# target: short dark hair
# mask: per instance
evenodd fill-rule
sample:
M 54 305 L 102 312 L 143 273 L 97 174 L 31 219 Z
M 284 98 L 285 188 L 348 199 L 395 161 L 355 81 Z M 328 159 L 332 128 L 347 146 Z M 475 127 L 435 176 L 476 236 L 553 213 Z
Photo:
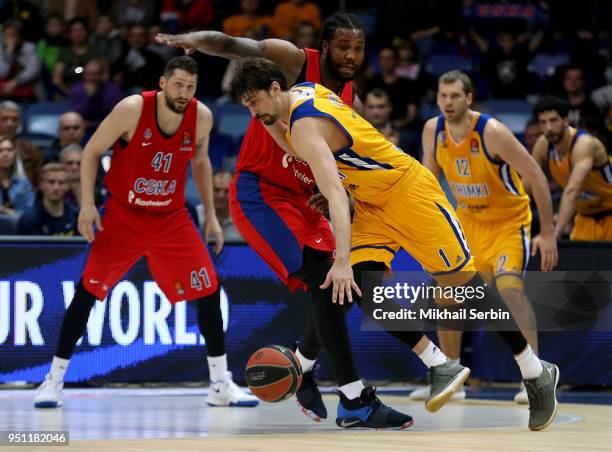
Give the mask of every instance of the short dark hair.
M 357 16 L 353 14 L 336 12 L 327 18 L 322 25 L 319 46 L 319 50 L 322 50 L 323 41 L 330 42 L 333 38 L 337 29 L 354 29 L 361 30 L 365 34 L 365 27 Z
M 390 98 L 387 92 L 384 90 L 380 88 L 375 88 L 368 92 L 367 93 L 365 99 L 367 103 L 367 97 L 371 96 L 376 98 L 383 99 L 386 103 L 391 104 Z
M 438 80 L 438 84 L 451 84 L 457 81 L 460 81 L 463 87 L 463 90 L 466 95 L 473 93 L 473 85 L 471 80 L 469 76 L 465 73 L 461 71 L 457 70 L 452 70 L 441 75 Z
M 171 77 L 176 69 L 180 69 L 192 75 L 198 75 L 198 66 L 195 60 L 188 56 L 179 56 L 173 58 L 169 61 L 165 67 L 163 75 L 167 78 Z
M 536 103 L 533 108 L 533 113 L 535 118 L 538 119 L 540 113 L 547 111 L 555 111 L 563 118 L 568 116 L 570 108 L 569 103 L 565 100 L 556 96 L 549 95 L 545 96 L 542 96 Z
M 240 103 L 243 97 L 261 90 L 268 90 L 274 81 L 278 82 L 283 91 L 287 90 L 287 83 L 281 70 L 278 65 L 267 59 L 263 58 L 251 58 L 240 63 L 234 74 L 230 91 L 230 96 L 234 102 Z
M 90 31 L 88 19 L 86 17 L 82 16 L 76 16 L 69 20 L 67 24 L 67 28 L 70 29 L 74 24 L 78 23 L 82 24 L 87 31 Z

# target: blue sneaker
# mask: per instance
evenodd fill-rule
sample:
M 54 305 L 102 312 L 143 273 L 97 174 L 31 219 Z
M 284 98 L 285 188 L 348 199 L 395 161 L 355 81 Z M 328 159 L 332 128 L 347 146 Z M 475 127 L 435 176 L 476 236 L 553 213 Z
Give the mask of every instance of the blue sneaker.
M 383 404 L 376 395 L 374 387 L 368 386 L 362 390 L 360 397 L 356 399 L 350 400 L 339 391 L 333 391 L 340 396 L 340 402 L 338 405 L 336 423 L 340 428 L 360 428 L 383 429 L 391 429 L 402 430 L 410 427 L 413 423 L 413 418 L 397 411 Z
M 314 374 L 318 369 L 318 365 L 315 365 L 310 371 L 303 373 L 301 386 L 296 393 L 297 403 L 304 414 L 316 422 L 327 418 L 327 410 L 323 402 L 317 383 L 314 378 Z

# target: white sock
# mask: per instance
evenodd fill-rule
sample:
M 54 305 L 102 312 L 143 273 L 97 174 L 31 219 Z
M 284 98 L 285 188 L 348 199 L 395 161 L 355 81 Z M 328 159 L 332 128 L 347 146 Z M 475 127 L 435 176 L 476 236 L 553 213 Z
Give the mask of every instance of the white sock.
M 527 345 L 526 349 L 518 355 L 515 356 L 515 359 L 520 369 L 523 379 L 533 379 L 539 377 L 543 371 L 543 367 L 540 360 L 533 352 L 530 346 Z
M 310 371 L 313 367 L 317 359 L 313 360 L 307 358 L 300 352 L 299 348 L 298 348 L 295 353 L 295 354 L 299 361 L 302 369 L 303 374 L 304 373 Z
M 448 358 L 446 356 L 431 340 L 429 344 L 426 348 L 419 356 L 419 357 L 428 368 L 442 364 L 446 362 Z
M 64 359 L 54 356 L 52 362 L 51 369 L 50 371 L 52 380 L 59 382 L 64 380 L 64 376 L 66 372 L 69 363 L 69 359 Z
M 351 383 L 342 386 L 338 389 L 350 400 L 360 397 L 361 393 L 365 386 L 361 380 L 358 380 Z
M 209 370 L 209 376 L 211 384 L 220 380 L 224 379 L 227 371 L 227 358 L 226 354 L 216 357 L 207 357 L 208 364 Z

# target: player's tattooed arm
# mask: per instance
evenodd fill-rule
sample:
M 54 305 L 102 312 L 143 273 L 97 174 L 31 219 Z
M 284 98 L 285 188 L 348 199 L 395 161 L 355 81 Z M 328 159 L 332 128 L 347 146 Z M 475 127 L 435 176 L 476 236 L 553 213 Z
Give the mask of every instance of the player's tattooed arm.
M 197 136 L 196 139 L 196 148 L 194 157 L 191 162 L 193 178 L 195 184 L 204 208 L 205 214 L 205 237 L 207 242 L 211 236 L 215 236 L 215 244 L 214 249 L 215 253 L 220 253 L 224 242 L 223 233 L 217 218 L 213 200 L 212 167 L 208 153 L 208 149 L 210 134 L 212 127 L 212 112 L 203 104 L 198 102 Z
M 290 86 L 295 82 L 305 61 L 305 53 L 289 41 L 277 39 L 269 39 L 258 41 L 248 38 L 232 37 L 221 32 L 208 30 L 175 35 L 167 34 L 158 34 L 155 39 L 158 43 L 167 45 L 172 47 L 183 48 L 186 54 L 191 54 L 197 51 L 211 55 L 240 60 L 258 57 L 267 58 L 279 65 Z

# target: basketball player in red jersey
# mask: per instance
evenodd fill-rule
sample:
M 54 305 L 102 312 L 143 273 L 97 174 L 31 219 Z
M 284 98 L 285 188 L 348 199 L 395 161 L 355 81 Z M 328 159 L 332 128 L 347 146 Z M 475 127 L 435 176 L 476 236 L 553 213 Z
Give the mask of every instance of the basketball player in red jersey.
M 230 194 L 230 209 L 235 224 L 243 237 L 292 291 L 302 287 L 308 287 L 313 300 L 310 319 L 296 353 L 304 372 L 303 383 L 296 395 L 304 413 L 316 421 L 328 415 L 313 377 L 312 369 L 321 343 L 329 356 L 330 365 L 340 387 L 340 404 L 350 411 L 372 406 L 371 415 L 366 422 L 338 423 L 341 427 L 403 428 L 412 423 L 410 417 L 390 409 L 385 417 L 371 386 L 366 389 L 357 375 L 353 361 L 343 309 L 332 303 L 333 289 L 323 283 L 332 264 L 331 257 L 336 244 L 326 218 L 308 205 L 313 200 L 314 178 L 308 165 L 285 153 L 268 133 L 258 118 L 252 118 L 243 141 Z M 352 81 L 364 60 L 365 38 L 363 26 L 353 14 L 335 13 L 323 22 L 319 50 L 298 48 L 288 41 L 273 39 L 258 41 L 245 38 L 235 38 L 216 31 L 206 31 L 175 35 L 158 35 L 156 39 L 160 43 L 185 49 L 187 54 L 197 51 L 227 58 L 240 60 L 251 57 L 264 57 L 279 65 L 289 86 L 306 81 L 322 84 L 335 93 L 361 113 L 362 104 L 354 92 Z M 406 343 L 410 340 L 404 332 L 388 332 Z
M 206 340 L 211 387 L 206 403 L 215 406 L 254 406 L 259 403 L 255 397 L 244 392 L 232 381 L 231 373 L 227 371 L 219 283 L 204 242 L 186 209 L 184 196 L 188 162 L 190 161 L 195 182 L 206 211 L 206 238 L 213 234 L 216 239 L 215 252 L 219 253 L 223 244 L 223 235 L 214 210 L 211 167 L 208 155 L 208 144 L 212 121 L 211 111 L 194 98 L 197 82 L 197 65 L 192 58 L 185 56 L 173 59 L 168 63 L 160 80 L 160 91 L 151 91 L 127 97 L 119 102 L 98 128 L 84 149 L 81 168 L 82 198 L 78 224 L 79 232 L 92 244 L 83 274 L 62 323 L 57 351 L 45 380 L 38 390 L 34 402 L 36 407 L 61 407 L 64 375 L 78 339 L 83 335 L 95 299 L 104 300 L 110 290 L 140 257 L 145 256 L 152 274 L 159 286 L 171 303 L 188 300 L 196 304 L 199 328 Z M 112 165 L 105 182 L 110 193 L 102 219 L 94 205 L 94 184 L 100 157 L 105 150 L 113 147 Z

